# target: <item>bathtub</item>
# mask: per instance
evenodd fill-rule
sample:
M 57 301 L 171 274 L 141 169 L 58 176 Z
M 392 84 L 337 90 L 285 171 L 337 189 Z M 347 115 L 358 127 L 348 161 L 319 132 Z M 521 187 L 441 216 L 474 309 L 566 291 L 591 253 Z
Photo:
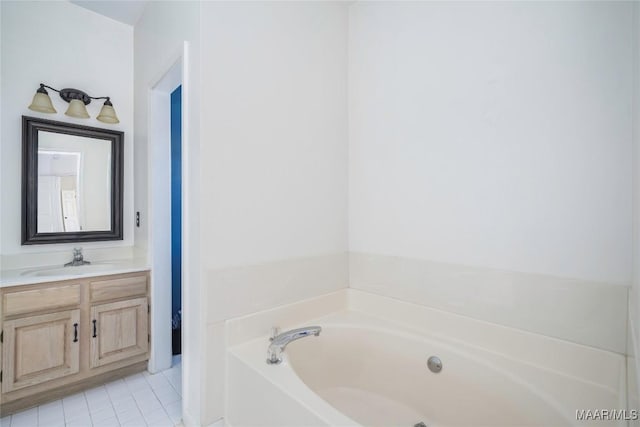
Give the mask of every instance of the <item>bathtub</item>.
M 227 365 L 227 396 L 226 423 L 233 426 L 411 426 L 423 424 L 427 426 L 564 426 L 590 424 L 576 419 L 576 410 L 621 409 L 625 407 L 624 378 L 624 357 L 613 353 L 496 325 L 356 291 L 349 290 L 328 297 L 331 303 L 313 300 L 241 319 L 230 326 Z M 281 365 L 266 364 L 267 334 L 258 334 L 260 322 L 278 322 L 288 326 L 320 325 L 323 329 L 319 337 L 309 337 L 290 343 L 284 353 Z M 427 360 L 435 355 L 442 361 L 442 371 L 435 373 L 428 368 Z M 626 425 L 625 419 L 597 424 Z M 314 302 L 325 309 L 314 310 Z

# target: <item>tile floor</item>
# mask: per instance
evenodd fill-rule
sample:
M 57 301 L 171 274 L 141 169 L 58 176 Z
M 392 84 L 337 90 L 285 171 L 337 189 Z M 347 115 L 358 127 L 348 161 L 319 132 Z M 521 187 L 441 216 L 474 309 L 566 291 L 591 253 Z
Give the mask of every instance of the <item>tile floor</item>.
M 147 372 L 137 374 L 45 404 L 0 419 L 0 427 L 129 427 L 172 427 L 182 425 L 181 420 L 182 411 L 181 384 L 182 380 L 180 356 L 175 356 L 172 368 L 157 374 L 152 375 Z

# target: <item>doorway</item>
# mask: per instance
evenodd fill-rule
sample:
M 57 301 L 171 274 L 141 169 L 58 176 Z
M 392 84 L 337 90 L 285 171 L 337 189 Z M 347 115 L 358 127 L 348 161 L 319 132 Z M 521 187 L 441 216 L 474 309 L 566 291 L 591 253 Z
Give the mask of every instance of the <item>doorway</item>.
M 171 110 L 171 267 L 172 311 L 172 356 L 181 355 L 182 301 L 181 297 L 182 287 L 181 279 L 182 275 L 182 218 L 181 213 L 182 203 L 182 90 L 181 84 L 170 94 Z
M 149 92 L 149 188 L 150 192 L 149 209 L 150 232 L 149 237 L 149 256 L 151 269 L 151 352 L 149 364 L 149 372 L 156 373 L 167 370 L 181 363 L 181 356 L 174 357 L 174 341 L 179 344 L 181 354 L 184 347 L 181 342 L 182 308 L 182 275 L 184 271 L 182 252 L 185 246 L 182 241 L 185 237 L 182 231 L 182 211 L 184 203 L 182 188 L 183 128 L 182 123 L 183 103 L 182 58 L 178 58 L 166 71 Z
M 148 369 L 151 374 L 170 370 L 182 395 L 182 415 L 185 425 L 198 425 L 200 406 L 200 369 L 199 358 L 200 311 L 198 255 L 194 248 L 198 248 L 198 217 L 194 214 L 197 203 L 194 197 L 198 183 L 196 177 L 197 166 L 193 167 L 194 159 L 197 159 L 197 144 L 192 144 L 194 128 L 190 119 L 192 99 L 188 42 L 184 42 L 181 49 L 163 66 L 158 67 L 158 77 L 150 82 L 148 89 L 147 140 L 147 210 L 149 229 L 147 244 L 151 274 L 151 351 Z M 181 293 L 180 297 L 181 355 L 173 356 L 172 316 L 173 312 L 172 265 L 171 162 L 171 95 L 180 87 L 181 139 L 180 149 L 181 165 L 181 234 L 180 251 Z

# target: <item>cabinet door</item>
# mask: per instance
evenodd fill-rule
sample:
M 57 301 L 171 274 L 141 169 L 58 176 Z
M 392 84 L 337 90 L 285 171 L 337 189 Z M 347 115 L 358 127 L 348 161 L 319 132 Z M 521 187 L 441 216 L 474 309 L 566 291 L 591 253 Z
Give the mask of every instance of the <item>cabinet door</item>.
M 79 372 L 79 329 L 80 310 L 76 309 L 48 314 L 21 318 L 4 322 L 3 362 L 3 372 L 2 389 L 4 393 L 74 374 Z
M 138 298 L 123 301 L 91 306 L 91 329 L 90 364 L 92 368 L 97 367 L 131 357 L 147 353 L 149 345 L 148 339 L 148 311 L 147 298 Z

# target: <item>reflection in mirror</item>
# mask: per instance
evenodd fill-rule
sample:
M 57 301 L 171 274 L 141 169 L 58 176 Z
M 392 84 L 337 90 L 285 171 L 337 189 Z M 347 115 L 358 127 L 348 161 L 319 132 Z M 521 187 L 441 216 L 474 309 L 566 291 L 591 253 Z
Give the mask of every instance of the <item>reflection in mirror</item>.
M 22 244 L 26 245 L 115 240 L 123 240 L 123 132 L 23 116 L 23 123 L 22 226 Z
M 96 231 L 109 230 L 111 225 L 111 141 L 44 131 L 38 131 L 38 200 L 37 233 L 61 232 Z

